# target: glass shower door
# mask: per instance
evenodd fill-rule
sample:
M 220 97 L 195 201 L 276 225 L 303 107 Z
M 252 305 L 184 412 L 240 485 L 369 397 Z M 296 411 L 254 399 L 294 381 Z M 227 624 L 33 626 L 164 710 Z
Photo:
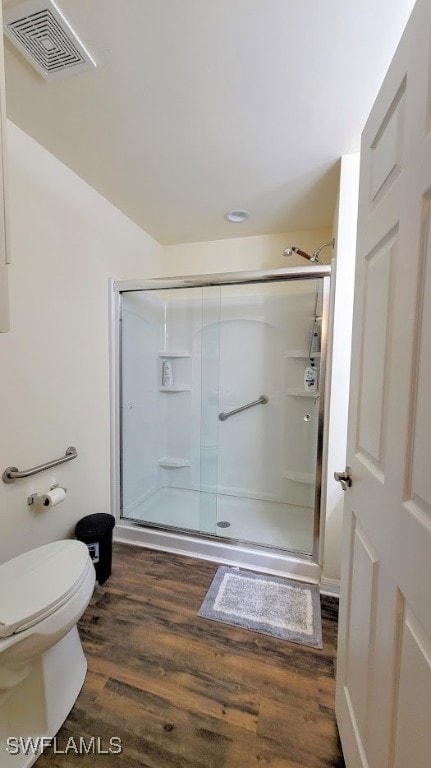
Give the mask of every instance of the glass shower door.
M 121 513 L 123 518 L 146 525 L 212 534 L 216 533 L 217 489 L 217 413 L 218 409 L 219 325 L 220 290 L 196 288 L 126 292 L 122 294 L 121 343 Z
M 322 291 L 321 279 L 301 281 L 227 286 L 221 286 L 219 331 L 219 400 L 222 419 L 218 418 L 217 534 L 237 540 L 308 554 L 313 553 L 314 535 L 317 447 L 319 416 L 319 385 Z
M 122 301 L 121 431 L 122 435 L 121 476 L 122 517 L 144 525 L 203 534 L 311 555 L 316 553 L 320 472 L 317 458 L 323 413 L 321 406 L 322 301 L 324 278 L 123 292 Z
M 201 329 L 196 338 L 197 345 L 200 349 L 200 433 L 199 437 L 200 451 L 200 481 L 201 487 L 200 500 L 200 532 L 216 535 L 217 530 L 218 459 L 219 455 L 218 434 L 220 351 L 220 286 L 215 286 L 202 288 L 202 312 Z

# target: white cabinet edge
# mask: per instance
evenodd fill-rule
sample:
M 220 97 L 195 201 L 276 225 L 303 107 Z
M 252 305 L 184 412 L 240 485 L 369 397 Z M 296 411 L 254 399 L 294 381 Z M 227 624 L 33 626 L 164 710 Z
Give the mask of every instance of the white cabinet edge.
M 0 332 L 6 332 L 10 330 L 9 311 L 8 270 L 7 265 L 10 261 L 10 233 L 8 215 L 7 180 L 6 128 L 6 113 L 5 88 L 3 37 L 1 35 L 0 48 L 0 166 Z M 2 25 L 2 10 L 0 5 L 0 22 Z

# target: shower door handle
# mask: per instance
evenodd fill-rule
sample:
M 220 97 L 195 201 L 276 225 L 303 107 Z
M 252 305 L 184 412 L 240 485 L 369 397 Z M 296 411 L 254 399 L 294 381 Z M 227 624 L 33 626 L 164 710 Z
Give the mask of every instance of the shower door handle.
M 352 477 L 351 468 L 347 465 L 344 472 L 334 472 L 334 479 L 341 484 L 343 491 L 344 491 L 351 487 L 352 483 Z
M 219 413 L 218 418 L 221 421 L 225 421 L 231 416 L 238 413 L 260 404 L 264 404 L 268 403 L 269 399 L 266 395 L 261 395 L 258 399 L 240 407 L 233 410 L 229 412 L 223 412 Z

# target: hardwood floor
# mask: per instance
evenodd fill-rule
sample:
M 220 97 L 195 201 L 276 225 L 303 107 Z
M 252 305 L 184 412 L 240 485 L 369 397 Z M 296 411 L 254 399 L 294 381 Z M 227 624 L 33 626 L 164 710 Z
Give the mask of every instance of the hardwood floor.
M 334 715 L 334 666 L 337 624 L 337 600 L 322 597 L 324 650 L 318 650 L 197 617 L 197 613 L 218 565 L 199 560 L 122 545 L 114 545 L 113 574 L 103 587 L 98 588 L 79 626 L 88 663 L 88 672 L 84 688 L 57 738 L 57 750 L 65 751 L 69 739 L 100 737 L 100 746 L 107 752 L 110 736 L 122 739 L 123 754 L 88 755 L 54 754 L 51 747 L 40 757 L 36 768 L 61 768 L 72 766 L 110 768 L 187 768 L 340 768 L 344 766 Z

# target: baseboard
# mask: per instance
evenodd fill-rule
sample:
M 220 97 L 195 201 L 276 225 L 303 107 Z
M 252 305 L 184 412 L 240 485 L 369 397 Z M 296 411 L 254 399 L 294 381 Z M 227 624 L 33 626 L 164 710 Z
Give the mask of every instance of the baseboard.
M 330 596 L 335 597 L 339 599 L 340 595 L 340 580 L 332 579 L 322 576 L 320 583 L 320 590 L 321 594 Z

